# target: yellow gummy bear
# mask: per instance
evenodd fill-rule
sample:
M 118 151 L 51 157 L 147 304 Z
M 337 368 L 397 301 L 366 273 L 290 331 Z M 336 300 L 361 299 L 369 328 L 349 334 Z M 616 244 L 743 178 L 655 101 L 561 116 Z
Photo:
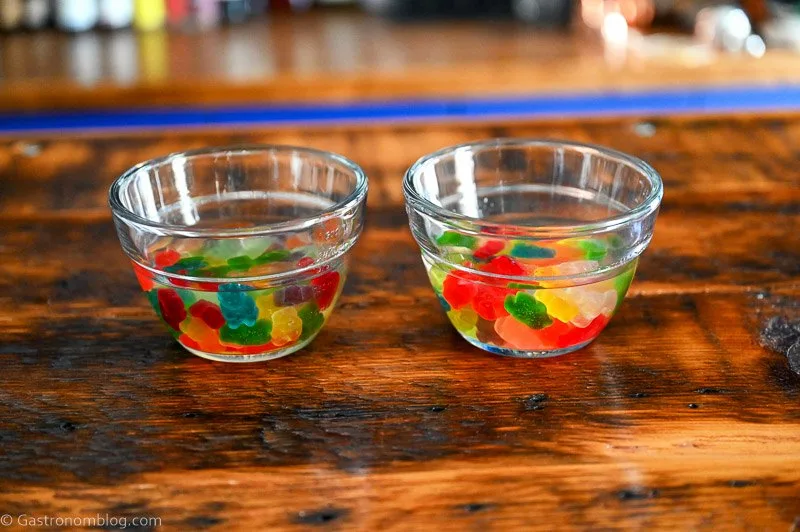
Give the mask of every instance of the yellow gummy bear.
M 200 319 L 193 318 L 183 321 L 180 326 L 183 333 L 194 341 L 199 345 L 201 350 L 208 352 L 217 353 L 224 352 L 225 348 L 220 343 L 218 337 L 218 333 L 212 329 L 204 322 Z
M 564 289 L 544 289 L 535 291 L 535 298 L 546 306 L 549 315 L 567 324 L 580 313 L 580 308 L 571 301 Z
M 272 315 L 280 308 L 275 303 L 274 298 L 274 294 L 270 293 L 271 294 L 261 295 L 255 300 L 259 311 L 258 319 L 264 319 L 268 320 L 272 319 Z
M 469 307 L 467 307 L 460 310 L 450 310 L 447 314 L 453 325 L 459 332 L 468 333 L 476 328 L 478 317 L 477 313 Z
M 272 343 L 279 347 L 296 341 L 301 336 L 303 322 L 294 307 L 286 307 L 277 311 L 272 314 Z

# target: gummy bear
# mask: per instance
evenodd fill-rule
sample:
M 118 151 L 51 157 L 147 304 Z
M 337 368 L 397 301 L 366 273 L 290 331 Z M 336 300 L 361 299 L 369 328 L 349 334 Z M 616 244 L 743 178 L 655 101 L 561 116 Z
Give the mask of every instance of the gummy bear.
M 472 307 L 480 317 L 486 320 L 494 320 L 500 317 L 506 316 L 509 314 L 505 307 L 505 297 L 513 292 L 506 289 L 481 283 L 476 283 L 477 292 L 472 300 Z
M 504 242 L 495 240 L 490 240 L 486 242 L 473 253 L 473 258 L 481 260 L 485 260 L 495 255 L 504 249 L 505 245 Z
M 259 319 L 271 319 L 271 317 L 280 307 L 275 302 L 274 293 L 260 294 L 256 300 L 256 304 L 259 310 Z
M 303 306 L 298 312 L 298 315 L 301 319 L 303 323 L 300 339 L 304 340 L 314 335 L 322 326 L 324 324 L 325 318 L 323 314 L 319 310 L 316 303 L 312 302 Z
M 290 306 L 299 304 L 313 299 L 314 295 L 314 291 L 310 286 L 290 285 L 283 289 L 275 292 L 274 295 L 275 304 L 279 306 Z
M 492 259 L 482 268 L 483 271 L 499 275 L 510 276 L 522 276 L 526 275 L 526 271 L 517 261 L 510 257 L 506 256 L 500 256 Z
M 542 289 L 535 291 L 534 297 L 546 306 L 548 314 L 562 322 L 569 322 L 580 313 L 580 308 L 569 298 L 569 292 L 565 289 Z
M 586 260 L 601 260 L 606 256 L 608 247 L 606 243 L 602 241 L 594 239 L 586 239 L 578 242 L 576 246 L 584 252 Z
M 220 338 L 223 342 L 241 345 L 260 345 L 268 343 L 270 341 L 272 326 L 271 322 L 267 320 L 259 320 L 250 325 L 243 325 L 236 328 L 233 328 L 228 325 L 223 326 L 220 330 Z
M 179 260 L 173 264 L 163 268 L 166 271 L 172 273 L 177 273 L 183 275 L 190 274 L 208 266 L 208 264 L 203 257 L 196 257 L 186 257 Z
M 469 308 L 465 308 L 461 310 L 452 310 L 448 312 L 448 316 L 454 327 L 460 332 L 467 334 L 471 333 L 475 329 L 478 318 L 478 316 L 476 312 Z
M 219 353 L 226 350 L 219 341 L 217 331 L 209 326 L 203 319 L 191 319 L 184 322 L 181 327 L 184 334 L 178 340 L 190 347 L 193 347 L 202 351 Z M 185 337 L 188 336 L 193 342 L 187 342 Z
M 610 320 L 610 318 L 602 314 L 593 320 L 585 327 L 581 328 L 577 327 L 572 329 L 566 334 L 561 337 L 561 342 L 567 346 L 575 346 L 591 340 L 598 336 L 602 330 L 606 327 Z
M 474 237 L 451 231 L 446 231 L 437 238 L 437 245 L 444 247 L 462 247 L 472 249 L 478 240 Z
M 330 306 L 336 295 L 339 286 L 340 278 L 340 274 L 335 271 L 329 271 L 315 278 L 311 282 L 314 296 L 320 309 L 323 310 Z
M 497 333 L 495 329 L 495 322 L 483 319 L 479 317 L 476 324 L 476 337 L 480 342 L 497 346 L 502 346 L 504 342 L 502 338 Z
M 442 292 L 443 288 L 443 284 L 449 272 L 449 270 L 444 266 L 440 264 L 436 264 L 431 266 L 428 272 L 429 279 L 434 290 L 438 292 Z
M 551 344 L 543 340 L 539 335 L 539 331 L 533 329 L 522 323 L 516 319 L 512 315 L 496 320 L 495 325 L 495 330 L 502 339 L 513 347 L 522 350 L 545 350 L 551 348 Z
M 302 334 L 303 322 L 294 307 L 286 307 L 275 312 L 272 316 L 272 342 L 277 346 L 282 346 L 297 341 Z
M 251 268 L 255 264 L 254 260 L 249 257 L 245 255 L 233 257 L 227 260 L 227 264 L 231 270 L 238 271 L 245 271 Z
M 548 248 L 522 243 L 515 243 L 510 253 L 513 257 L 529 259 L 541 259 L 552 258 L 556 256 L 555 250 Z
M 156 253 L 154 259 L 155 266 L 160 269 L 164 269 L 165 268 L 173 265 L 180 260 L 180 253 L 172 249 L 166 249 Z
M 538 301 L 532 296 L 525 292 L 520 292 L 515 295 L 508 295 L 505 300 L 505 308 L 511 316 L 521 323 L 533 329 L 540 329 L 549 325 L 553 322 L 547 313 L 547 309 L 545 305 Z
M 135 262 L 131 261 L 133 266 L 134 272 L 142 290 L 146 292 L 154 288 L 154 283 L 150 272 Z
M 180 330 L 180 324 L 187 316 L 183 301 L 175 290 L 169 289 L 159 289 L 157 292 L 157 298 L 162 318 L 168 325 L 177 331 Z
M 469 304 L 477 291 L 477 287 L 473 281 L 464 278 L 464 274 L 457 272 L 452 272 L 444 279 L 442 294 L 443 296 L 453 309 L 459 309 Z
M 247 287 L 237 283 L 232 283 L 221 286 L 218 295 L 222 313 L 227 323 L 227 327 L 235 329 L 243 325 L 250 327 L 254 326 L 258 317 L 258 309 L 255 303 L 247 292 Z
M 213 329 L 220 329 L 225 323 L 225 319 L 219 307 L 211 302 L 204 300 L 199 300 L 190 307 L 189 312 L 192 316 L 197 318 Z
M 264 264 L 268 263 L 285 261 L 291 256 L 291 252 L 289 250 L 281 249 L 277 249 L 275 250 L 270 250 L 266 251 L 262 254 L 253 260 L 254 264 Z

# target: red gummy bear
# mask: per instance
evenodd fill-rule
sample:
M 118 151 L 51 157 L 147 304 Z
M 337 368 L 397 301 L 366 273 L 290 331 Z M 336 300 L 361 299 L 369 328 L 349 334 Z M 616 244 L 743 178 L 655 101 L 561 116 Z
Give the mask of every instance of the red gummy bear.
M 501 256 L 491 259 L 482 269 L 482 271 L 499 275 L 510 276 L 524 276 L 527 272 L 519 263 L 512 258 L 507 256 Z
M 507 295 L 514 293 L 514 291 L 494 286 L 484 285 L 476 285 L 477 292 L 472 301 L 472 307 L 479 316 L 484 319 L 490 321 L 509 315 L 508 311 L 504 308 L 504 302 Z
M 134 272 L 142 290 L 146 292 L 150 291 L 154 286 L 154 284 L 150 272 L 132 260 L 131 262 L 133 266 Z
M 600 313 L 586 328 L 576 327 L 560 337 L 560 347 L 569 347 L 587 342 L 595 338 L 608 325 L 610 318 Z
M 180 331 L 180 324 L 187 316 L 183 301 L 175 290 L 167 289 L 159 289 L 157 292 L 157 297 L 162 317 L 168 325 L 177 331 Z
M 474 258 L 481 260 L 485 260 L 501 251 L 505 245 L 502 241 L 490 240 L 484 244 L 473 253 Z
M 180 259 L 180 254 L 176 251 L 172 249 L 167 249 L 156 253 L 154 258 L 155 266 L 161 269 L 171 266 L 178 262 Z
M 477 292 L 477 287 L 473 280 L 469 278 L 468 274 L 454 272 L 447 275 L 443 283 L 443 288 L 442 295 L 448 303 L 453 309 L 459 309 L 469 304 Z
M 192 316 L 200 319 L 213 329 L 219 329 L 225 325 L 225 319 L 219 307 L 211 302 L 204 300 L 199 300 L 190 307 L 189 312 Z
M 331 271 L 323 274 L 313 279 L 311 283 L 316 301 L 320 310 L 324 310 L 332 303 L 337 291 L 339 285 L 340 279 L 339 273 L 335 271 Z

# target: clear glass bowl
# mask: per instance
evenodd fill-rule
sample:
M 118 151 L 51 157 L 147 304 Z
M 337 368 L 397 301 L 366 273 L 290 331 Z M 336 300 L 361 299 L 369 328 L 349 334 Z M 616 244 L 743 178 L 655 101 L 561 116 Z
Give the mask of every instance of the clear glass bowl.
M 501 139 L 447 148 L 418 160 L 405 174 L 404 191 L 411 230 L 420 247 L 431 284 L 455 329 L 471 344 L 497 354 L 520 357 L 542 357 L 559 355 L 585 347 L 600 334 L 620 305 L 634 275 L 638 258 L 650 241 L 663 192 L 661 178 L 650 165 L 634 157 L 601 147 L 556 141 Z
M 153 308 L 179 343 L 192 353 L 209 359 L 233 362 L 247 362 L 278 358 L 303 348 L 316 336 L 330 315 L 341 292 L 347 272 L 346 255 L 362 231 L 368 179 L 357 165 L 338 155 L 309 149 L 279 146 L 241 146 L 177 153 L 141 164 L 127 171 L 110 186 L 109 202 L 122 248 L 131 260 L 136 275 Z

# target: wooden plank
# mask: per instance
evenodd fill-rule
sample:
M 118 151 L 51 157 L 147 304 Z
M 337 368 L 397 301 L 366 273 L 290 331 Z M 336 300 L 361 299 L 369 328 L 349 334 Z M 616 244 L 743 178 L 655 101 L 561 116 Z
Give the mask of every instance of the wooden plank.
M 780 296 L 673 294 L 631 298 L 599 341 L 576 356 L 536 362 L 491 357 L 465 345 L 449 328 L 431 295 L 416 284 L 407 294 L 376 290 L 366 297 L 352 286 L 332 321 L 309 350 L 271 364 L 236 366 L 213 364 L 184 355 L 146 312 L 127 315 L 67 302 L 55 315 L 25 318 L 23 327 L 2 333 L 4 384 L 0 399 L 0 428 L 6 456 L 2 463 L 4 509 L 56 514 L 71 511 L 155 515 L 174 525 L 208 514 L 224 522 L 288 526 L 320 511 L 334 514 L 320 519 L 368 529 L 380 526 L 402 529 L 425 523 L 450 528 L 475 525 L 550 527 L 556 525 L 603 527 L 655 525 L 681 527 L 787 526 L 800 511 L 797 495 L 800 488 L 800 378 L 787 370 L 784 359 L 757 346 L 760 323 L 752 319 L 754 306 L 768 309 Z

